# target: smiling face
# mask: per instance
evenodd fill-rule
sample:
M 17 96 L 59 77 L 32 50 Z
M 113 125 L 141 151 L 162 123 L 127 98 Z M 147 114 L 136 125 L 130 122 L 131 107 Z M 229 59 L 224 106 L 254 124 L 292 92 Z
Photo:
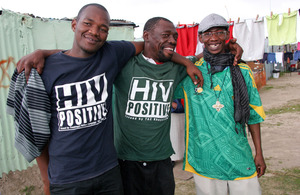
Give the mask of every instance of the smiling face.
M 199 35 L 199 39 L 201 43 L 203 43 L 205 47 L 211 54 L 215 54 L 224 53 L 225 51 L 225 43 L 228 38 L 229 40 L 229 32 L 223 28 L 221 27 L 213 27 L 203 33 Z
M 147 57 L 151 58 L 157 62 L 163 62 L 170 61 L 174 53 L 175 48 L 177 43 L 178 34 L 174 26 L 171 22 L 163 20 L 159 20 L 155 25 L 150 31 L 144 31 L 144 35 L 143 37 L 145 41 L 144 55 Z
M 69 55 L 76 57 L 87 57 L 92 55 L 103 46 L 107 38 L 108 34 L 110 19 L 108 12 L 96 6 L 87 6 L 82 12 L 77 19 L 72 20 L 72 30 L 74 31 L 75 35 L 72 49 L 70 50 Z

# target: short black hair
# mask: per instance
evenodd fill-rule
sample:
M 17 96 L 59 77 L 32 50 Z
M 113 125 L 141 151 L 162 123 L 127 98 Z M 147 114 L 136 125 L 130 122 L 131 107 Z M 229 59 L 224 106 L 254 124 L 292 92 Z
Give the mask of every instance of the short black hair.
M 150 19 L 145 23 L 144 27 L 144 31 L 151 31 L 159 21 L 163 20 L 169 22 L 173 24 L 174 23 L 169 20 L 163 17 L 154 17 Z
M 77 16 L 76 19 L 79 19 L 82 13 L 87 7 L 91 6 L 95 6 L 99 8 L 108 13 L 107 9 L 103 6 L 99 4 L 95 3 L 89 3 L 91 4 L 87 4 L 82 7 L 79 11 Z

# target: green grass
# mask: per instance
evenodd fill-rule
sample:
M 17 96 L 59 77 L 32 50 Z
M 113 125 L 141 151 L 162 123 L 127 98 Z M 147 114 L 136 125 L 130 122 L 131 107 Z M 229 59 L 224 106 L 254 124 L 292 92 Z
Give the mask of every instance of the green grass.
M 35 186 L 27 186 L 22 190 L 20 190 L 20 193 L 25 193 L 27 195 L 31 195 L 35 188 Z
M 266 85 L 261 89 L 264 91 L 266 91 L 274 88 L 274 86 L 270 85 Z
M 300 104 L 297 104 L 293 105 L 287 104 L 287 105 L 277 108 L 273 108 L 265 111 L 266 115 L 272 115 L 285 113 L 292 112 L 299 112 L 300 110 Z M 280 126 L 280 125 L 281 124 L 277 125 Z
M 281 171 L 267 171 L 266 175 L 260 178 L 259 180 L 262 190 L 262 194 L 267 195 L 291 195 L 300 194 L 300 168 L 294 168 L 292 169 L 284 169 Z

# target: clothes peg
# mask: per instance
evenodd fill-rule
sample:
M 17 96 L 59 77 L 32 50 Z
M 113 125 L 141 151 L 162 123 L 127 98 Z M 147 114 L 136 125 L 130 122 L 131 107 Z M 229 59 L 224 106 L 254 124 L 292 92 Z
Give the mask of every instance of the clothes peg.
M 259 14 L 257 14 L 256 18 L 256 22 L 258 20 L 259 16 Z
M 272 19 L 273 12 L 271 10 L 271 14 L 270 15 Z
M 237 23 L 239 23 L 240 19 L 240 17 L 238 17 L 238 19 Z
M 288 15 L 290 15 L 290 8 L 288 8 Z

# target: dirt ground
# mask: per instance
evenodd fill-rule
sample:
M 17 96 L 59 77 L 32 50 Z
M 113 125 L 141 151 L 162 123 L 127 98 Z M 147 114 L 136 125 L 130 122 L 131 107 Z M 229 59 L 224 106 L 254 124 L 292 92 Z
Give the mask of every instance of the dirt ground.
M 267 165 L 267 169 L 275 171 L 284 169 L 285 168 L 289 168 L 300 167 L 300 134 L 299 127 L 300 125 L 299 112 L 289 112 L 285 113 L 268 116 L 261 126 L 262 130 L 262 142 L 264 155 Z M 260 90 L 260 93 L 263 104 L 265 110 L 281 107 L 287 105 L 300 104 L 300 75 L 295 72 L 291 73 L 286 73 L 277 79 L 271 79 L 267 81 L 267 85 Z M 25 194 L 30 191 L 34 195 L 39 195 L 43 194 L 42 187 L 42 182 L 40 178 L 39 171 L 36 165 L 34 166 L 22 171 L 9 172 L 8 174 L 3 174 L 0 180 L 0 195 L 12 195 Z M 181 161 L 175 164 L 174 172 L 176 180 L 176 184 L 185 182 L 192 178 L 191 174 L 188 173 L 181 170 L 182 166 Z M 178 185 L 181 188 L 191 188 L 190 186 Z M 185 191 L 185 189 L 178 189 L 178 186 L 175 191 Z M 249 138 L 250 144 L 251 142 L 251 138 Z M 265 177 L 269 175 L 266 174 Z

